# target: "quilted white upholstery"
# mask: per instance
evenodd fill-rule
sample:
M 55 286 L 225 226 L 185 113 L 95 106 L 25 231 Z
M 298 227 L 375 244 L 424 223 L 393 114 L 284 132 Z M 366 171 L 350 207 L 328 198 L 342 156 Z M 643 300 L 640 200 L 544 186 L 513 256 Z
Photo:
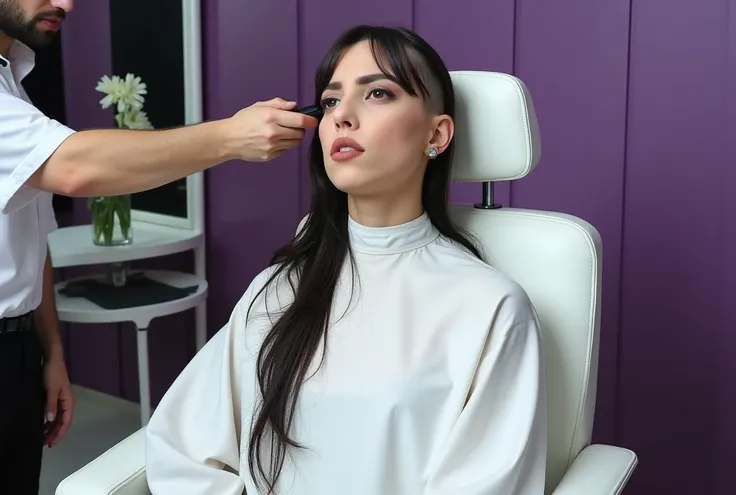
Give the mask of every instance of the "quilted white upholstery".
M 598 362 L 601 297 L 601 239 L 595 228 L 583 220 L 566 214 L 513 208 L 479 209 L 471 205 L 455 205 L 452 210 L 453 219 L 479 241 L 486 261 L 519 282 L 529 294 L 540 316 L 544 338 L 549 397 L 549 435 L 547 495 L 613 495 L 621 492 L 638 462 L 636 455 L 628 449 L 602 445 L 590 445 L 594 416 Z M 529 174 L 538 163 L 541 150 L 537 120 L 529 93 L 521 81 L 511 75 L 488 72 L 458 71 L 452 73 L 457 96 L 455 180 L 473 182 L 513 180 Z M 145 483 L 143 434 L 141 430 L 68 478 L 59 487 L 56 495 L 148 495 Z

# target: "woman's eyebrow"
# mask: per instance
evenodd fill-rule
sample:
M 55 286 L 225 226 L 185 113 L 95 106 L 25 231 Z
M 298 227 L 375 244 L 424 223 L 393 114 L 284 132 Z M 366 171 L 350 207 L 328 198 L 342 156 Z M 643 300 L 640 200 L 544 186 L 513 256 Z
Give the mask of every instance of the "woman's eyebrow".
M 358 77 L 356 80 L 356 84 L 362 86 L 370 84 L 380 80 L 387 80 L 394 81 L 385 74 L 381 73 L 376 73 Z M 342 83 L 339 81 L 332 81 L 326 86 L 325 90 L 338 90 L 342 88 Z

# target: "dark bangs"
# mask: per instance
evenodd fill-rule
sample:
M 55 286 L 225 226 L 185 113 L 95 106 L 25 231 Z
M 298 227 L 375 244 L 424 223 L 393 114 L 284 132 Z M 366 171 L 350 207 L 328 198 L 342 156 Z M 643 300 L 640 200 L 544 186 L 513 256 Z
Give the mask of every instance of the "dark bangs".
M 427 86 L 437 86 L 436 93 L 442 93 L 439 85 L 427 84 L 427 76 L 423 77 L 423 66 L 428 64 L 422 60 L 421 53 L 425 53 L 427 48 L 417 45 L 419 40 L 405 29 L 363 25 L 352 29 L 339 38 L 323 59 L 316 73 L 315 80 L 315 104 L 319 104 L 322 93 L 329 83 L 342 56 L 346 50 L 363 41 L 367 41 L 370 45 L 373 57 L 382 73 L 397 84 L 411 96 L 416 97 L 420 94 L 426 103 L 434 99 L 443 102 L 443 111 L 452 117 L 454 108 L 447 108 L 446 102 L 454 102 L 454 95 L 433 94 Z M 444 86 L 452 88 L 451 84 Z

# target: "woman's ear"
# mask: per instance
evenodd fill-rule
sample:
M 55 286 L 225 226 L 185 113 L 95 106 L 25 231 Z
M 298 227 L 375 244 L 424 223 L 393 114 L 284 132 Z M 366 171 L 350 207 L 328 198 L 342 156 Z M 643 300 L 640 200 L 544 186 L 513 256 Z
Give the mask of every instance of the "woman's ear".
M 428 147 L 436 148 L 440 155 L 448 147 L 452 140 L 454 135 L 454 122 L 450 116 L 446 115 L 440 115 L 433 118 L 434 131 L 428 144 Z

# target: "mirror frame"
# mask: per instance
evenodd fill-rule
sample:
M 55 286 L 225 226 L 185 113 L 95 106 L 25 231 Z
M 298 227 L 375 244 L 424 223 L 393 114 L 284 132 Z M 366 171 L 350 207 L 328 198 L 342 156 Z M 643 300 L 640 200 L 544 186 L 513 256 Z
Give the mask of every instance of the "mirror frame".
M 181 0 L 182 7 L 183 37 L 182 42 L 184 74 L 184 107 L 185 125 L 190 125 L 202 122 L 203 115 L 202 66 L 202 37 L 201 0 Z M 186 177 L 187 195 L 187 217 L 185 218 L 133 209 L 130 213 L 133 221 L 142 222 L 202 232 L 204 228 L 204 182 L 203 171 Z

